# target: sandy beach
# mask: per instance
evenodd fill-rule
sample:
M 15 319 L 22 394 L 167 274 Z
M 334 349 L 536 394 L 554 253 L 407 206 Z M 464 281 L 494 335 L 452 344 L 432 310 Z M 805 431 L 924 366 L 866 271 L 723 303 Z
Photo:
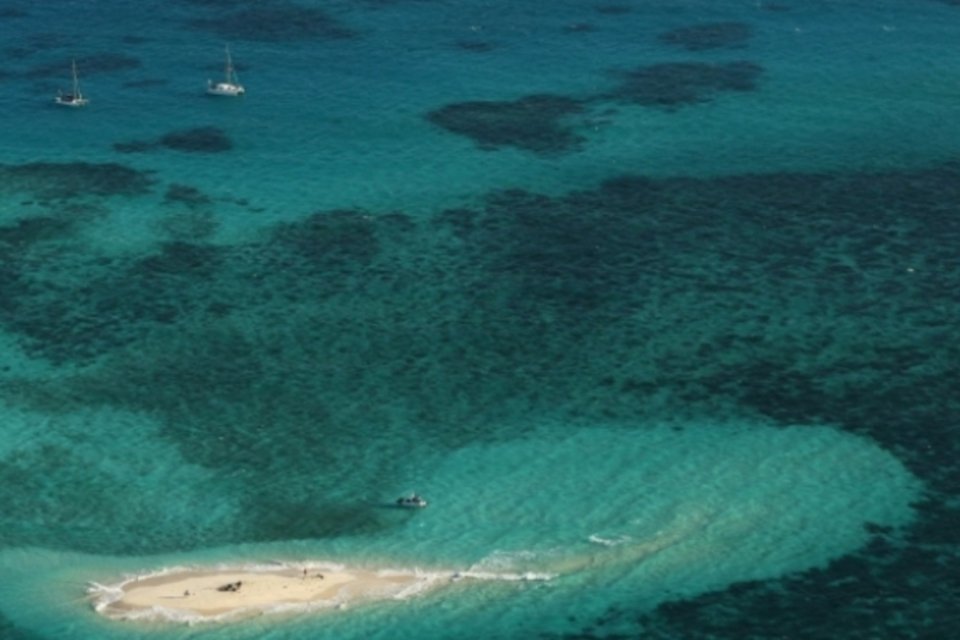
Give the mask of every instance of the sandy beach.
M 412 571 L 376 571 L 352 569 L 298 568 L 283 566 L 278 568 L 181 569 L 151 576 L 131 578 L 115 586 L 91 585 L 95 609 L 104 616 L 117 619 L 165 619 L 185 621 L 213 621 L 274 612 L 313 609 L 338 608 L 376 600 L 405 598 L 439 584 L 457 579 L 458 574 L 424 573 Z

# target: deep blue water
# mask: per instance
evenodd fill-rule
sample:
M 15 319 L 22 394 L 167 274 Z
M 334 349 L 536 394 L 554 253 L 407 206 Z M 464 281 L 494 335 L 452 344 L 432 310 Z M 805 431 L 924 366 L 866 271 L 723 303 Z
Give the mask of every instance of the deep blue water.
M 960 619 L 957 404 L 960 216 L 960 6 L 951 1 L 610 1 L 347 0 L 0 2 L 0 563 L 0 637 L 7 638 L 748 638 L 950 638 Z M 85 587 L 175 565 L 324 561 L 371 566 L 550 576 L 546 581 L 493 580 L 332 614 L 314 613 L 211 626 L 104 620 L 94 612 Z M 227 43 L 248 94 L 238 99 L 205 96 L 206 79 L 220 77 Z M 87 108 L 60 108 L 52 97 L 69 86 L 71 60 L 76 60 Z M 431 507 L 415 514 L 383 507 L 411 489 L 428 495 Z

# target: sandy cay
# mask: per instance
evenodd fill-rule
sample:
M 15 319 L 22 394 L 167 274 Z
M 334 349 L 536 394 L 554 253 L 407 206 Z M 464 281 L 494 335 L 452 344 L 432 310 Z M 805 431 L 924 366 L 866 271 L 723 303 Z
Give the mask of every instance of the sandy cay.
M 393 573 L 362 570 L 297 569 L 286 567 L 273 570 L 184 570 L 161 575 L 129 580 L 113 590 L 111 598 L 103 599 L 95 607 L 101 614 L 113 618 L 163 617 L 197 620 L 209 620 L 256 614 L 286 608 L 334 608 L 362 602 L 401 597 L 408 592 L 419 592 L 438 583 L 455 579 L 457 574 L 448 574 L 443 581 L 438 574 L 424 575 L 411 572 Z

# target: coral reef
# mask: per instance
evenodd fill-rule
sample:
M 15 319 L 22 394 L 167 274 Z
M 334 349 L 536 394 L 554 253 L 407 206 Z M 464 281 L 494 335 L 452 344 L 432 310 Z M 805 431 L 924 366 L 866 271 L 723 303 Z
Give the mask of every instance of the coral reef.
M 680 47 L 689 51 L 701 51 L 722 48 L 742 48 L 748 41 L 753 33 L 750 25 L 740 22 L 717 22 L 678 28 L 663 33 L 659 36 L 659 40 L 666 44 Z
M 34 162 L 15 165 L 0 165 L 0 192 L 23 192 L 43 200 L 57 199 L 61 200 L 91 195 L 104 197 L 141 195 L 149 191 L 152 182 L 147 173 L 114 163 L 98 163 L 76 162 L 66 163 Z
M 494 149 L 503 146 L 513 146 L 540 154 L 550 154 L 576 149 L 584 139 L 563 123 L 570 117 L 582 113 L 584 109 L 581 102 L 569 97 L 539 94 L 512 101 L 477 101 L 449 104 L 426 115 L 429 121 L 452 132 L 471 137 L 481 148 Z
M 162 135 L 158 143 L 165 147 L 179 151 L 209 153 L 216 153 L 228 151 L 233 148 L 233 143 L 223 130 L 211 126 L 207 126 L 172 132 Z
M 749 174 L 706 179 L 623 176 L 589 189 L 554 197 L 520 190 L 494 192 L 476 206 L 438 211 L 426 225 L 400 212 L 324 211 L 276 225 L 254 240 L 221 247 L 182 240 L 164 243 L 148 256 L 101 257 L 42 248 L 73 232 L 65 222 L 48 219 L 8 223 L 0 229 L 0 325 L 31 355 L 64 364 L 73 372 L 49 381 L 4 378 L 5 401 L 27 410 L 69 414 L 90 405 L 155 417 L 162 437 L 200 468 L 237 479 L 228 499 L 245 517 L 228 528 L 237 541 L 370 533 L 391 525 L 385 514 L 365 507 L 285 495 L 274 478 L 292 468 L 322 465 L 332 493 L 343 474 L 360 474 L 356 483 L 374 491 L 389 468 L 368 469 L 349 456 L 358 433 L 376 424 L 387 439 L 416 437 L 450 449 L 496 437 L 488 424 L 545 408 L 576 420 L 641 422 L 664 415 L 721 416 L 728 407 L 784 425 L 825 422 L 872 439 L 894 452 L 929 489 L 917 508 L 917 521 L 902 533 L 868 525 L 871 545 L 826 567 L 778 580 L 745 584 L 648 609 L 624 600 L 573 637 L 736 638 L 785 635 L 891 637 L 906 627 L 937 633 L 956 605 L 957 510 L 952 497 L 960 491 L 955 415 L 960 349 L 951 332 L 957 312 L 955 256 L 960 223 L 943 205 L 960 200 L 960 166 L 946 164 L 917 171 Z M 3 458 L 0 475 L 41 492 L 48 502 L 39 516 L 22 491 L 3 494 L 0 522 L 4 536 L 14 544 L 63 544 L 100 553 L 155 552 L 185 544 L 163 525 L 137 530 L 136 549 L 84 538 L 84 524 L 126 519 L 126 499 L 107 492 L 97 509 L 70 509 L 68 502 L 113 480 L 106 475 L 64 476 L 57 492 L 42 474 L 84 468 L 76 453 L 66 448 L 42 455 L 62 464 L 47 467 L 30 457 Z M 224 543 L 224 531 L 215 520 L 190 533 L 189 545 Z M 63 517 L 48 523 L 49 541 L 29 538 L 36 517 L 55 512 Z M 261 437 L 271 425 L 284 430 L 285 438 Z
M 613 102 L 673 110 L 681 107 L 710 101 L 723 92 L 743 92 L 755 90 L 763 68 L 749 60 L 721 63 L 691 62 L 664 63 L 640 67 L 632 70 L 613 72 L 619 83 L 613 90 L 579 98 L 560 95 L 536 94 L 509 101 L 471 101 L 448 104 L 426 114 L 426 120 L 451 132 L 471 138 L 481 149 L 492 150 L 510 146 L 542 155 L 566 153 L 578 150 L 586 140 L 577 130 L 589 122 L 589 109 Z
M 231 12 L 221 12 L 214 16 L 195 19 L 189 22 L 193 27 L 212 32 L 229 41 L 246 40 L 280 42 L 316 38 L 340 39 L 354 37 L 354 32 L 341 24 L 320 9 L 305 6 L 292 2 L 281 1 L 266 3 L 249 3 Z
M 690 62 L 664 63 L 640 67 L 630 71 L 616 73 L 621 79 L 619 86 L 605 96 L 613 100 L 647 106 L 672 108 L 704 102 L 714 98 L 719 92 L 732 91 L 741 92 L 754 90 L 758 79 L 764 69 L 758 65 L 748 61 L 738 61 L 725 63 L 710 63 Z
M 160 148 L 166 148 L 178 151 L 194 153 L 219 153 L 228 151 L 233 148 L 233 143 L 224 130 L 211 126 L 203 126 L 190 129 L 173 131 L 165 134 L 155 140 L 139 140 L 114 143 L 113 149 L 120 153 L 144 153 Z

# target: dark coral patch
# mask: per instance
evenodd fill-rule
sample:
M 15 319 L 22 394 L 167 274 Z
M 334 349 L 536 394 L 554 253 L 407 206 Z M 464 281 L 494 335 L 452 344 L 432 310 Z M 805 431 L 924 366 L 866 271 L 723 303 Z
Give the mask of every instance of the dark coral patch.
M 595 7 L 596 12 L 602 15 L 612 15 L 616 16 L 625 15 L 631 13 L 633 9 L 630 6 L 622 4 L 603 4 Z
M 113 149 L 120 153 L 137 153 L 146 152 L 162 147 L 179 151 L 195 153 L 216 153 L 228 151 L 233 148 L 233 143 L 224 131 L 216 127 L 208 126 L 176 131 L 165 134 L 155 141 L 141 140 L 113 143 Z
M 642 615 L 638 621 L 647 638 L 689 638 L 693 640 L 755 638 L 869 638 L 906 637 L 952 638 L 955 634 L 950 620 L 960 588 L 953 576 L 956 570 L 955 537 L 941 545 L 929 543 L 906 547 L 882 534 L 873 536 L 862 551 L 835 560 L 825 567 L 814 569 L 776 581 L 739 582 L 723 590 L 661 605 L 652 613 Z M 956 530 L 958 515 L 953 512 L 943 531 Z
M 17 46 L 10 46 L 3 49 L 4 55 L 9 58 L 19 60 L 25 59 L 38 53 L 64 46 L 67 43 L 64 37 L 56 34 L 44 33 L 25 36 Z M 64 66 L 58 65 L 58 69 L 62 72 Z
M 222 252 L 213 246 L 186 242 L 167 242 L 157 252 L 139 259 L 103 259 L 82 264 L 84 278 L 68 285 L 59 283 L 42 274 L 19 269 L 5 282 L 0 282 L 0 290 L 16 293 L 16 305 L 8 308 L 0 307 L 0 321 L 5 329 L 22 335 L 21 347 L 29 354 L 57 364 L 68 362 L 86 363 L 141 339 L 157 328 L 200 313 L 215 300 L 204 289 L 222 265 Z M 64 259 L 64 269 L 71 259 Z
M 761 66 L 749 61 L 738 61 L 726 63 L 712 63 L 690 62 L 665 63 L 641 67 L 631 71 L 618 73 L 623 81 L 613 92 L 605 96 L 616 100 L 640 105 L 671 108 L 708 101 L 718 93 L 728 91 L 744 92 L 755 89 L 757 81 L 763 70 Z
M 773 12 L 787 12 L 792 10 L 791 6 L 785 3 L 765 1 L 763 0 L 758 0 L 759 8 L 764 11 Z M 954 0 L 959 4 L 960 4 L 960 0 Z
M 689 51 L 699 51 L 722 48 L 739 48 L 744 46 L 752 35 L 752 30 L 749 24 L 738 22 L 717 22 L 674 29 L 661 34 L 658 39 L 663 43 L 684 48 Z
M 142 65 L 139 59 L 121 54 L 107 53 L 76 58 L 76 62 L 80 72 L 84 75 L 103 73 L 110 73 L 138 68 Z M 69 73 L 70 60 L 61 62 L 45 64 L 29 70 L 25 75 L 31 78 L 44 78 L 54 76 L 63 76 Z
M 477 259 L 489 267 L 493 281 L 506 277 L 515 288 L 514 304 L 520 307 L 550 308 L 559 314 L 587 314 L 619 302 L 639 285 L 643 266 L 662 257 L 662 248 L 644 215 L 659 201 L 660 192 L 655 183 L 639 179 L 630 182 L 630 206 L 623 206 L 605 191 L 576 193 L 560 198 L 552 198 L 518 189 L 503 191 L 489 196 L 482 215 L 449 211 L 443 216 L 467 242 L 467 250 L 471 249 L 470 239 L 489 237 L 482 248 L 477 248 Z
M 210 196 L 193 186 L 174 183 L 170 185 L 164 195 L 163 203 L 171 207 L 172 211 L 159 220 L 158 227 L 167 237 L 177 243 L 201 242 L 210 239 L 217 230 L 218 222 L 212 208 L 213 201 Z
M 356 210 L 319 211 L 299 221 L 281 224 L 273 231 L 273 240 L 284 246 L 292 248 L 296 254 L 315 265 L 330 266 L 351 262 L 368 262 L 379 252 L 379 243 L 375 230 L 374 219 L 367 212 Z
M 456 46 L 462 50 L 477 53 L 484 53 L 492 51 L 496 47 L 491 43 L 486 41 L 470 40 L 461 40 L 456 42 Z
M 584 111 L 583 103 L 576 99 L 558 95 L 539 94 L 525 97 L 512 101 L 475 101 L 450 104 L 427 114 L 427 119 L 432 123 L 454 133 L 471 137 L 481 148 L 494 149 L 504 146 L 512 146 L 539 154 L 549 154 L 567 152 L 577 149 L 585 139 L 564 123 L 567 119 Z
M 78 58 L 78 65 L 83 67 L 85 73 L 105 73 L 121 71 L 139 68 L 142 65 L 139 59 L 127 55 L 112 53 L 100 54 Z
M 230 150 L 233 146 L 232 142 L 223 130 L 216 127 L 208 126 L 172 132 L 163 135 L 159 140 L 160 144 L 171 149 L 188 152 L 211 153 L 224 152 Z
M 211 31 L 228 40 L 243 40 L 281 42 L 318 38 L 339 39 L 354 37 L 355 33 L 320 9 L 304 6 L 291 2 L 278 2 L 274 3 L 251 4 L 231 13 L 219 14 L 214 17 L 192 20 L 191 25 L 197 28 Z
M 0 191 L 28 192 L 40 199 L 64 199 L 88 195 L 101 196 L 133 196 L 148 193 L 151 182 L 146 173 L 115 163 L 88 163 L 84 162 L 64 163 L 37 162 L 18 165 L 0 165 Z
M 722 91 L 753 91 L 763 68 L 749 60 L 725 63 L 690 62 L 658 64 L 618 73 L 622 83 L 612 91 L 580 99 L 564 95 L 537 94 L 510 101 L 474 101 L 449 104 L 428 113 L 426 117 L 430 122 L 447 130 L 473 139 L 480 148 L 490 150 L 511 146 L 542 155 L 557 154 L 577 150 L 586 140 L 576 129 L 589 123 L 585 116 L 588 104 L 611 100 L 654 107 L 672 108 L 709 101 Z
M 187 242 L 169 242 L 163 244 L 159 252 L 144 258 L 133 265 L 133 272 L 148 282 L 158 276 L 176 275 L 210 277 L 222 263 L 222 251 L 211 245 L 196 244 Z
M 35 449 L 22 447 L 13 455 L 0 459 L 0 481 L 6 486 L 16 485 L 33 498 L 29 501 L 16 498 L 19 492 L 8 491 L 0 493 L 0 511 L 4 529 L 9 531 L 12 524 L 14 529 L 32 530 L 38 544 L 51 543 L 58 544 L 50 533 L 51 526 L 37 526 L 38 521 L 47 524 L 68 522 L 75 526 L 84 526 L 88 520 L 86 510 L 90 495 L 108 491 L 111 483 L 102 471 L 90 468 L 89 464 L 79 465 L 68 446 L 45 445 Z M 58 483 L 43 482 L 48 477 L 70 478 L 68 482 Z M 116 518 L 118 513 L 110 513 L 108 519 Z
M 174 241 L 183 242 L 200 242 L 205 241 L 212 237 L 218 228 L 218 222 L 211 209 L 198 207 L 188 207 L 187 209 L 176 211 L 161 218 L 158 223 L 159 228 L 166 237 Z
M 75 221 L 65 216 L 34 216 L 20 219 L 8 225 L 0 226 L 0 247 L 16 250 L 22 250 L 42 241 L 58 239 L 75 229 Z
M 198 208 L 207 206 L 212 202 L 209 196 L 193 186 L 174 183 L 169 186 L 164 196 L 164 202 L 167 204 L 178 204 L 183 205 L 189 208 Z

